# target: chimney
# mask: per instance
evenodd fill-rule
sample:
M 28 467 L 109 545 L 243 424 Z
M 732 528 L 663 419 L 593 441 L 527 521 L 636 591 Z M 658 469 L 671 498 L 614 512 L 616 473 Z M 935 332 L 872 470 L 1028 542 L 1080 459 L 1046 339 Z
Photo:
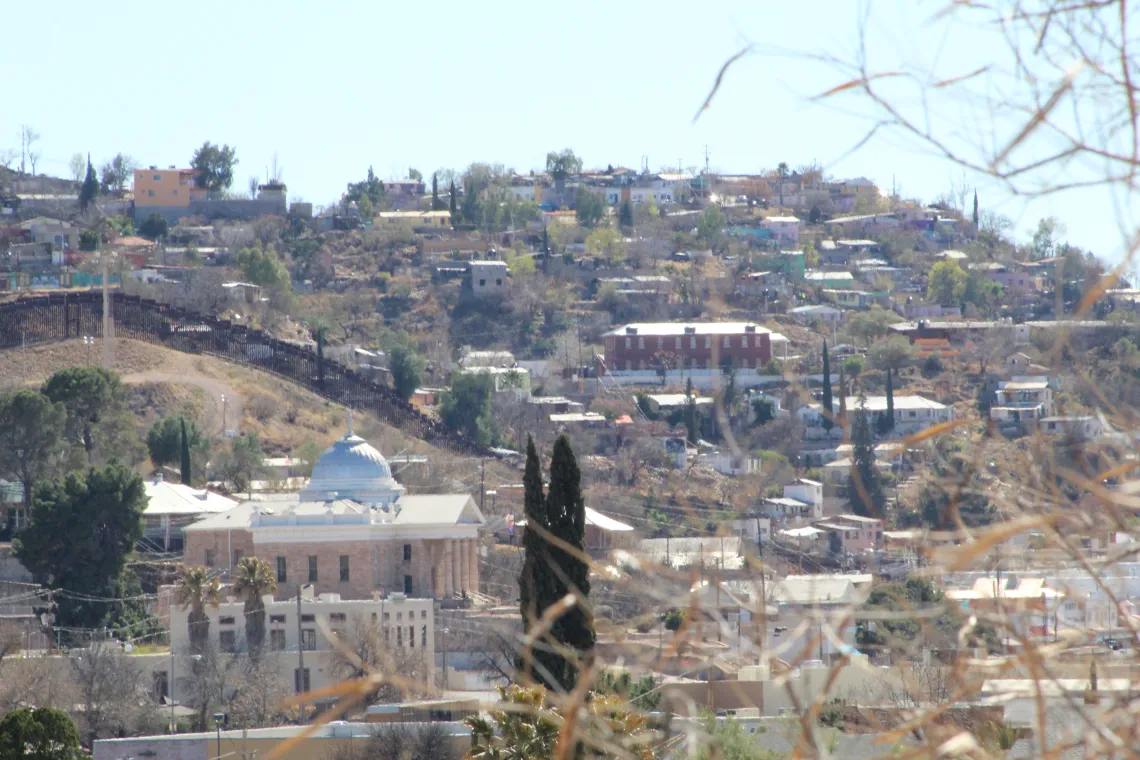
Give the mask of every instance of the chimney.
M 684 330 L 685 334 L 689 334 L 690 335 L 695 334 L 696 330 L 696 326 L 685 326 Z
M 626 326 L 626 334 L 631 335 L 636 335 L 638 331 L 636 327 L 630 326 Z
M 744 329 L 746 333 L 756 333 L 756 324 L 747 324 Z

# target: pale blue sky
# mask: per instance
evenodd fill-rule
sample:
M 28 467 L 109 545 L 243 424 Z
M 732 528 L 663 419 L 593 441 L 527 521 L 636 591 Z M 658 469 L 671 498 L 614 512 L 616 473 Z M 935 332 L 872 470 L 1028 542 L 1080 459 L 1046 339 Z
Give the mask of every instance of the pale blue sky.
M 690 124 L 723 61 L 747 42 L 851 58 L 856 52 L 857 9 L 854 2 L 598 2 L 548 3 L 231 2 L 49 2 L 8 4 L 3 11 L 5 33 L 0 58 L 8 75 L 0 118 L 0 149 L 19 147 L 19 124 L 30 124 L 41 132 L 42 171 L 63 176 L 71 153 L 88 150 L 97 164 L 122 150 L 144 165 L 186 165 L 193 149 L 206 139 L 237 146 L 236 188 L 245 188 L 249 175 L 263 176 L 276 150 L 291 197 L 328 204 L 372 165 L 379 176 L 462 167 L 477 159 L 523 170 L 541 167 L 547 150 L 571 147 L 591 166 L 622 165 L 703 165 L 706 144 L 713 170 L 741 173 L 817 159 L 837 176 L 868 176 L 882 187 L 929 200 L 963 178 L 960 169 L 895 137 L 881 136 L 837 163 L 869 127 L 857 113 L 808 101 L 843 78 L 831 68 L 793 57 L 750 55 L 730 70 L 710 110 Z M 882 67 L 934 60 L 953 75 L 979 66 L 988 44 L 975 34 L 933 34 L 928 20 L 941 4 L 888 0 L 875 5 L 871 51 Z M 979 180 L 981 204 L 1014 217 L 1023 238 L 1039 217 L 1054 212 L 1068 225 L 1070 241 L 1109 257 L 1117 255 L 1121 236 L 1106 192 L 1074 193 L 1027 208 Z

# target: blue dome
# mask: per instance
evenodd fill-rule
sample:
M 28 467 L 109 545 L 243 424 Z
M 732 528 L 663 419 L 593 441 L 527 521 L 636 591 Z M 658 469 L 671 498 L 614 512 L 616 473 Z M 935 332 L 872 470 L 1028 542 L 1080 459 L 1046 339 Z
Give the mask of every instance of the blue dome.
M 362 503 L 389 503 L 397 499 L 404 490 L 393 478 L 388 464 L 380 452 L 360 437 L 350 432 L 331 446 L 318 460 L 314 467 L 309 483 L 300 492 L 300 501 L 322 501 L 332 498 L 348 499 Z

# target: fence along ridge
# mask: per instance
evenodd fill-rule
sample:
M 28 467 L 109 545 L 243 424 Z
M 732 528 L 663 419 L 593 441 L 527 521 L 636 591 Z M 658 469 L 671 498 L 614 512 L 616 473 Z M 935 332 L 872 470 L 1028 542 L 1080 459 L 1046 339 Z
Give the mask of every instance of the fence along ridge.
M 330 401 L 375 415 L 378 419 L 414 437 L 458 453 L 494 457 L 492 450 L 422 413 L 392 390 L 335 361 L 321 360 L 315 352 L 270 336 L 265 332 L 139 297 L 114 291 L 111 302 L 116 336 L 158 345 L 184 353 L 213 356 L 271 374 L 302 387 Z M 0 304 L 0 350 L 50 343 L 102 333 L 102 293 L 94 292 L 58 293 L 23 298 Z

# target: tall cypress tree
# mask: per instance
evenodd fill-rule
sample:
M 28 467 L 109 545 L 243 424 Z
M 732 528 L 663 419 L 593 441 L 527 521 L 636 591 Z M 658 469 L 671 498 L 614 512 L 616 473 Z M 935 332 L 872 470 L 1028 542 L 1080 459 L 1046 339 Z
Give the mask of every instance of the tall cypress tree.
M 845 368 L 841 364 L 839 372 L 838 398 L 839 408 L 839 419 L 841 426 L 846 424 L 847 408 L 847 394 Z
M 852 429 L 853 459 L 852 469 L 847 481 L 846 496 L 850 503 L 853 513 L 861 516 L 882 518 L 884 499 L 882 485 L 875 463 L 874 443 L 870 421 L 864 409 L 860 408 L 856 415 Z
M 823 364 L 822 373 L 823 377 L 822 398 L 822 405 L 824 414 L 823 425 L 825 430 L 830 430 L 833 424 L 832 419 L 834 413 L 831 380 L 830 375 L 830 366 L 828 350 L 826 340 L 823 341 L 822 359 Z
M 589 596 L 588 562 L 584 561 L 585 545 L 585 510 L 581 490 L 581 473 L 568 439 L 561 435 L 553 449 L 549 494 L 543 492 L 541 465 L 532 439 L 528 438 L 527 456 L 523 482 L 527 525 L 523 541 L 525 555 L 523 568 L 519 578 L 520 608 L 525 628 L 529 631 L 550 607 L 570 593 L 577 593 L 583 601 Z M 579 603 L 558 618 L 551 627 L 549 638 L 555 645 L 537 641 L 528 656 L 522 653 L 518 669 L 522 682 L 536 681 L 552 689 L 569 691 L 574 687 L 578 673 L 578 663 L 590 657 L 595 643 L 592 612 L 586 603 Z M 577 658 L 568 658 L 552 649 L 566 646 L 578 652 Z
M 180 418 L 181 428 L 181 482 L 186 485 L 191 485 L 192 474 L 190 448 L 187 434 L 186 421 L 184 417 Z
M 438 177 L 436 173 L 433 173 L 432 178 L 432 196 L 431 207 L 433 211 L 441 210 L 442 208 L 438 193 Z
M 569 692 L 577 683 L 579 664 L 587 664 L 591 659 L 596 640 L 592 610 L 588 599 L 590 591 L 589 566 L 585 544 L 585 509 L 581 486 L 581 472 L 569 439 L 561 434 L 554 444 L 550 468 L 550 483 L 546 500 L 546 511 L 551 524 L 551 532 L 560 542 L 550 547 L 550 553 L 558 570 L 557 575 L 560 586 L 557 600 L 569 593 L 574 593 L 579 601 L 556 620 L 552 628 L 553 638 L 562 645 L 575 651 L 577 657 L 567 658 L 558 656 L 559 672 L 556 676 L 562 689 Z
M 451 218 L 451 222 L 453 225 L 458 223 L 456 187 L 453 179 L 450 184 L 449 193 L 449 207 Z
M 973 224 L 976 232 L 979 226 L 979 208 L 977 191 L 975 190 L 974 194 L 973 203 Z
M 98 194 L 99 188 L 99 183 L 89 155 L 85 178 L 81 186 L 78 200 L 82 211 L 86 211 L 95 200 Z
M 887 410 L 879 418 L 879 435 L 885 435 L 891 431 L 895 430 L 895 387 L 894 382 L 891 378 L 894 374 L 888 366 L 887 371 Z

